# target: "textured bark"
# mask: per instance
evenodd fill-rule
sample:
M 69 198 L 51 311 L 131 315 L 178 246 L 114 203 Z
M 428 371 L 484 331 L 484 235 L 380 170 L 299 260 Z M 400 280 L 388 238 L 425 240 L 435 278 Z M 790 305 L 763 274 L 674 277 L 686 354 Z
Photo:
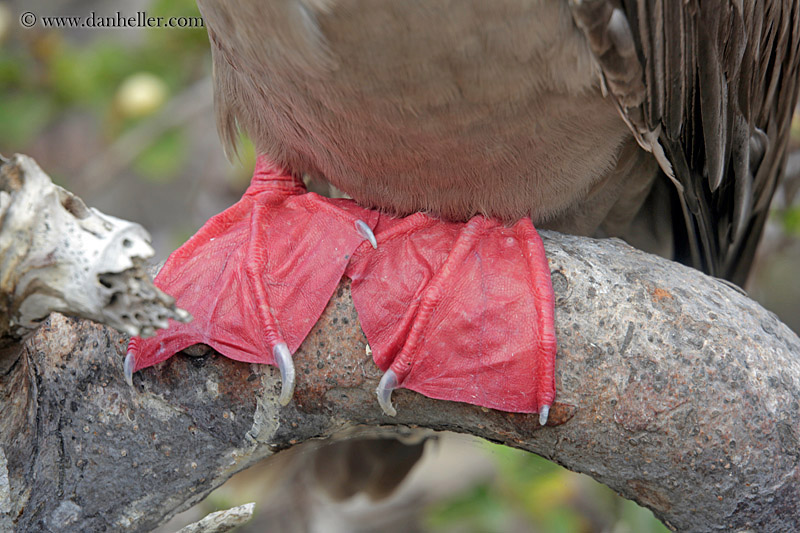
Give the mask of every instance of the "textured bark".
M 216 355 L 194 358 L 181 355 L 134 375 L 134 389 L 124 385 L 122 367 L 127 338 L 95 323 L 54 315 L 25 342 L 16 361 L 0 378 L 0 531 L 16 526 L 18 531 L 148 531 L 176 512 L 194 504 L 236 472 L 273 453 L 310 439 L 351 431 L 419 427 L 468 433 L 540 454 L 575 471 L 584 472 L 650 509 L 674 529 L 697 531 L 738 530 L 795 531 L 800 524 L 800 340 L 773 315 L 731 287 L 688 268 L 639 252 L 616 240 L 599 241 L 543 232 L 557 297 L 557 399 L 547 427 L 539 427 L 536 415 L 514 415 L 456 403 L 432 400 L 402 389 L 395 392 L 396 419 L 383 415 L 373 394 L 381 374 L 369 356 L 345 280 L 317 325 L 295 356 L 298 379 L 294 400 L 287 408 L 278 406 L 278 372 L 271 367 L 238 363 Z

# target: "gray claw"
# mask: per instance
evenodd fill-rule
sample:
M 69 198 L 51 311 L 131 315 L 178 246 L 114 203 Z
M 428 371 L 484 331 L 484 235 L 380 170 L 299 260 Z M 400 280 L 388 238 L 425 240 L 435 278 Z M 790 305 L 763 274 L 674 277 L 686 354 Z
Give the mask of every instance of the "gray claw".
M 358 220 L 354 223 L 358 232 L 364 239 L 368 240 L 374 249 L 377 249 L 377 242 L 373 232 L 369 226 L 362 220 Z
M 124 376 L 125 380 L 129 386 L 133 387 L 132 378 L 136 362 L 134 352 L 128 351 L 125 358 L 123 367 L 124 371 Z
M 539 419 L 540 425 L 545 426 L 547 422 L 548 419 L 550 406 L 546 405 L 545 405 L 541 407 L 539 414 Z
M 295 370 L 291 354 L 286 343 L 280 342 L 274 346 L 273 351 L 274 358 L 279 368 L 282 383 L 281 392 L 279 398 L 279 404 L 286 406 L 292 399 L 295 387 Z
M 393 390 L 397 387 L 398 383 L 397 376 L 390 368 L 382 377 L 376 392 L 378 397 L 378 401 L 384 413 L 389 416 L 396 416 L 396 411 L 391 402 L 391 395 Z

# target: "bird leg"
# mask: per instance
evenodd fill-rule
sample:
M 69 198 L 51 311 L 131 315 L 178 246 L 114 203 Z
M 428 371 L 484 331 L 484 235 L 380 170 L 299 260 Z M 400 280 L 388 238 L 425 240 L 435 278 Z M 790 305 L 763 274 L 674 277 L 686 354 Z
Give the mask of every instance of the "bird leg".
M 330 200 L 306 191 L 300 182 L 260 157 L 250 186 L 241 200 L 227 210 L 211 219 L 188 241 L 171 256 L 154 281 L 168 292 L 195 317 L 189 325 L 175 323 L 152 338 L 132 338 L 124 366 L 126 378 L 130 381 L 135 371 L 153 365 L 194 344 L 205 343 L 228 357 L 241 361 L 277 365 L 281 372 L 282 388 L 279 399 L 283 405 L 290 401 L 294 387 L 294 368 L 291 356 L 316 322 L 337 286 L 352 254 L 362 243 L 375 241 L 371 230 L 378 218 L 377 213 L 358 207 L 349 200 Z
M 260 158 L 250 188 L 236 205 L 209 220 L 194 237 L 172 254 L 154 283 L 175 297 L 177 304 L 195 317 L 190 324 L 174 323 L 151 339 L 132 338 L 124 367 L 127 380 L 137 370 L 157 363 L 194 344 L 206 344 L 226 356 L 240 361 L 278 365 L 282 377 L 281 404 L 289 403 L 294 387 L 294 369 L 291 356 L 317 321 L 343 275 L 352 278 L 351 294 L 376 363 L 385 373 L 378 388 L 379 403 L 387 414 L 394 415 L 390 391 L 401 386 L 433 398 L 463 402 L 506 411 L 539 414 L 543 424 L 554 398 L 554 298 L 542 242 L 528 218 L 508 227 L 499 221 L 478 216 L 465 223 L 449 223 L 421 213 L 398 219 L 359 207 L 352 200 L 327 199 L 305 191 L 300 182 Z
M 376 363 L 385 371 L 377 391 L 380 405 L 388 415 L 396 414 L 391 402 L 391 390 L 401 385 L 433 398 L 460 401 L 507 411 L 540 413 L 540 421 L 544 423 L 555 395 L 554 366 L 556 347 L 554 328 L 554 298 L 542 242 L 529 219 L 522 219 L 511 227 L 479 215 L 464 224 L 444 222 L 420 213 L 399 220 L 382 216 L 376 227 L 377 250 L 358 249 L 346 273 L 353 281 L 351 289 L 361 325 L 372 348 Z

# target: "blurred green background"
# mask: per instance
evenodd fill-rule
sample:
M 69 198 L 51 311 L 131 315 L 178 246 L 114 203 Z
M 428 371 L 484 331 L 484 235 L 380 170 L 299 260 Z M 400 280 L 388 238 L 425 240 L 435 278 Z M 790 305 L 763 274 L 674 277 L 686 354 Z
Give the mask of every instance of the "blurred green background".
M 143 10 L 150 16 L 200 16 L 193 0 L 65 1 L 59 3 L 36 1 L 0 2 L 0 154 L 20 152 L 33 156 L 55 181 L 106 213 L 139 222 L 152 233 L 159 262 L 197 230 L 206 219 L 235 202 L 247 186 L 254 159 L 252 147 L 245 140 L 240 162 L 231 165 L 224 157 L 213 122 L 209 48 L 205 28 L 43 28 L 42 16 L 112 16 L 118 11 L 129 16 Z M 383 521 L 374 522 L 375 509 L 363 503 L 321 522 L 340 525 L 322 530 L 351 531 L 379 522 L 381 531 L 540 532 L 645 532 L 666 530 L 650 513 L 591 480 L 533 455 L 465 438 L 445 437 L 437 444 L 438 462 L 429 470 L 440 474 L 418 477 L 396 509 L 379 508 Z M 800 208 L 790 202 L 799 184 L 796 176 L 779 194 L 748 291 L 796 330 L 800 331 L 800 288 L 796 278 L 800 269 Z M 264 511 L 239 531 L 266 531 L 278 509 L 268 496 L 268 482 L 278 484 L 267 463 L 235 477 L 195 508 L 170 522 L 162 531 L 170 531 L 211 511 L 255 500 Z M 32 28 L 23 28 L 19 16 L 28 10 L 40 18 Z M 800 155 L 796 152 L 790 161 L 794 174 L 800 174 Z M 793 147 L 800 145 L 800 122 L 795 121 Z

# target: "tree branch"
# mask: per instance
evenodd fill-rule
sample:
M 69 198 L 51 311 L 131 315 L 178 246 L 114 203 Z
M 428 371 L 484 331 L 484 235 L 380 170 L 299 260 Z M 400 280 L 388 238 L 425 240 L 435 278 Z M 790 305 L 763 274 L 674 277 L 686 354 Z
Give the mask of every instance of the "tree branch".
M 373 394 L 381 374 L 369 356 L 345 280 L 314 329 L 295 355 L 298 379 L 294 401 L 280 408 L 278 373 L 273 367 L 241 364 L 216 355 L 198 358 L 179 356 L 135 375 L 133 390 L 124 384 L 122 366 L 127 338 L 114 331 L 90 322 L 54 315 L 28 339 L 12 365 L 0 377 L 0 530 L 16 525 L 18 531 L 148 531 L 175 513 L 194 504 L 236 472 L 265 457 L 307 440 L 355 431 L 396 431 L 409 426 L 468 433 L 540 454 L 575 471 L 584 472 L 650 509 L 674 529 L 697 531 L 732 530 L 788 531 L 800 524 L 800 340 L 773 315 L 727 285 L 688 268 L 638 251 L 616 240 L 601 241 L 543 232 L 557 298 L 557 399 L 547 427 L 539 427 L 536 415 L 509 414 L 458 403 L 432 400 L 402 389 L 395 392 L 396 419 L 383 415 Z

